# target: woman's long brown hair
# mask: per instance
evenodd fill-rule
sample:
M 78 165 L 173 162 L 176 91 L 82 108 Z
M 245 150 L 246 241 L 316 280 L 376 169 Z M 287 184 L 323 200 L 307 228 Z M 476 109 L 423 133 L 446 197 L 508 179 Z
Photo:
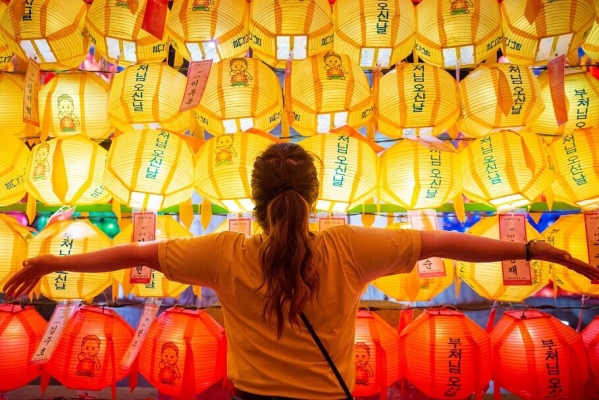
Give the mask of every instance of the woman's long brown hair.
M 252 194 L 255 205 L 255 218 L 267 235 L 260 249 L 260 262 L 263 274 L 263 280 L 260 288 L 266 286 L 266 297 L 262 317 L 271 320 L 276 317 L 278 337 L 282 336 L 286 319 L 293 325 L 299 326 L 298 318 L 308 303 L 314 301 L 318 293 L 320 278 L 319 269 L 320 255 L 309 230 L 309 221 L 311 209 L 318 197 L 319 184 L 313 157 L 300 146 L 292 143 L 278 143 L 270 146 L 256 159 L 252 175 Z

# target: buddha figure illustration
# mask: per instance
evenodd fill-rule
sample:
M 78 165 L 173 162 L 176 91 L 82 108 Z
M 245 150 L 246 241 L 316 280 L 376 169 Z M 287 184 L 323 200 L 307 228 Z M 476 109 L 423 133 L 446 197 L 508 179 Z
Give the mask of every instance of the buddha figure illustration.
M 99 371 L 101 367 L 100 359 L 97 356 L 100 350 L 101 340 L 95 335 L 87 335 L 82 339 L 81 350 L 78 356 L 79 361 L 76 368 L 76 375 L 85 376 L 92 378 L 95 376 L 95 371 Z
M 197 10 L 205 11 L 209 11 L 209 6 L 213 5 L 215 4 L 215 0 L 194 0 L 192 7 L 192 11 L 199 11 Z
M 169 385 L 176 385 L 176 379 L 181 379 L 181 374 L 177 366 L 177 363 L 179 355 L 179 348 L 172 342 L 165 342 L 161 348 L 161 359 L 159 363 L 159 369 L 160 369 L 158 378 L 161 383 Z
M 356 378 L 355 383 L 357 385 L 362 385 L 369 386 L 369 379 L 374 377 L 374 371 L 369 363 L 370 355 L 370 347 L 363 342 L 357 342 L 355 345 L 355 366 L 356 370 L 355 374 Z
M 248 61 L 244 58 L 234 58 L 230 60 L 230 70 L 229 74 L 231 77 L 231 86 L 249 86 L 248 81 L 254 80 L 247 70 L 248 68 Z
M 77 126 L 79 126 L 80 122 L 77 117 L 74 113 L 74 102 L 72 97 L 67 94 L 63 94 L 58 97 L 58 117 L 60 121 L 60 128 L 61 132 L 72 132 L 77 130 Z
M 32 177 L 34 181 L 40 180 L 44 180 L 48 177 L 47 174 L 51 171 L 50 165 L 48 159 L 49 159 L 50 147 L 47 142 L 42 142 L 36 146 L 36 150 L 32 166 Z
M 324 67 L 327 72 L 327 80 L 345 80 L 347 75 L 349 75 L 349 71 L 344 68 L 342 62 L 341 56 L 336 53 L 327 52 L 324 56 L 325 67 Z
M 451 4 L 450 9 L 450 13 L 451 15 L 462 14 L 467 14 L 470 12 L 469 7 L 473 7 L 473 5 L 472 1 L 468 0 L 448 0 Z
M 233 162 L 233 157 L 237 157 L 237 154 L 233 146 L 234 139 L 234 135 L 222 135 L 217 138 L 215 153 L 216 151 L 215 164 L 216 166 L 232 164 Z

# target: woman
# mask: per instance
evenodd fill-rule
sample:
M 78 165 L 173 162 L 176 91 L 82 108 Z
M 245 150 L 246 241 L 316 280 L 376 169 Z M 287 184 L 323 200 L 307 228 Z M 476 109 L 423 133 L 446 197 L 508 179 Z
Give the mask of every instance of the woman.
M 252 193 L 255 204 L 255 217 L 265 233 L 248 237 L 242 234 L 230 232 L 159 242 L 132 243 L 85 254 L 63 257 L 43 255 L 24 261 L 24 267 L 7 282 L 4 289 L 10 297 L 30 292 L 43 275 L 56 271 L 104 272 L 142 264 L 164 273 L 167 279 L 214 288 L 222 305 L 228 342 L 228 377 L 235 386 L 237 399 L 295 398 L 300 399 L 346 399 L 340 384 L 301 320 L 301 312 L 305 313 L 348 386 L 353 387 L 355 370 L 354 359 L 354 334 L 356 315 L 362 291 L 369 282 L 381 276 L 409 272 L 419 260 L 434 256 L 476 262 L 533 258 L 562 264 L 592 279 L 599 279 L 599 270 L 544 242 L 521 243 L 495 240 L 452 232 L 380 229 L 348 226 L 335 227 L 320 233 L 309 232 L 309 217 L 317 199 L 319 186 L 313 158 L 298 145 L 289 143 L 273 144 L 256 159 L 252 176 Z

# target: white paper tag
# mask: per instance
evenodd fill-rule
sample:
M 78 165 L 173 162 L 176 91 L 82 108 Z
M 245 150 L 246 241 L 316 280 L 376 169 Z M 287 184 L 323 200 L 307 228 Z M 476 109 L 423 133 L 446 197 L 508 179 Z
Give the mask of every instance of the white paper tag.
M 81 302 L 79 301 L 70 301 L 57 304 L 51 317 L 44 334 L 31 360 L 32 363 L 37 364 L 44 364 L 49 360 L 54 352 L 68 322 L 77 308 L 78 308 Z
M 506 240 L 525 243 L 527 242 L 526 227 L 526 216 L 523 214 L 499 214 L 499 234 L 501 240 Z M 508 260 L 502 262 L 503 284 L 507 286 L 514 285 L 532 285 L 532 280 L 530 264 L 527 260 Z
M 434 210 L 408 210 L 408 216 L 412 229 L 421 230 L 438 230 L 438 224 L 437 215 Z M 436 257 L 431 257 L 431 258 L 417 261 L 418 272 L 419 278 L 423 279 L 424 278 L 445 277 L 446 275 L 445 265 L 442 258 Z
M 134 212 L 132 216 L 133 222 L 133 233 L 132 242 L 139 242 L 154 241 L 156 232 L 156 212 Z M 130 269 L 130 283 L 138 283 L 147 284 L 151 283 L 152 273 L 152 269 L 146 266 L 140 266 L 142 265 Z
M 137 329 L 134 336 L 121 361 L 120 366 L 123 371 L 125 371 L 129 369 L 135 360 L 147 335 L 149 329 L 161 305 L 162 301 L 161 299 L 147 298 L 144 305 Z
M 319 225 L 319 231 L 321 232 L 332 227 L 337 226 L 341 226 L 346 224 L 346 218 L 344 217 L 330 217 L 326 216 L 328 217 L 321 217 L 318 219 Z

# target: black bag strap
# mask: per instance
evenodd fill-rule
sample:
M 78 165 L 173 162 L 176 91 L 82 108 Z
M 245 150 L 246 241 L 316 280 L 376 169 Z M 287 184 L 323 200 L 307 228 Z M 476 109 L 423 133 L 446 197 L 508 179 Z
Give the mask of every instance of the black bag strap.
M 309 331 L 320 350 L 333 371 L 347 397 L 348 400 L 354 400 L 354 399 L 350 391 L 343 378 L 338 370 L 329 354 L 321 341 L 315 331 L 311 324 L 303 312 L 300 315 L 303 322 Z

